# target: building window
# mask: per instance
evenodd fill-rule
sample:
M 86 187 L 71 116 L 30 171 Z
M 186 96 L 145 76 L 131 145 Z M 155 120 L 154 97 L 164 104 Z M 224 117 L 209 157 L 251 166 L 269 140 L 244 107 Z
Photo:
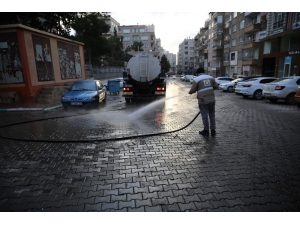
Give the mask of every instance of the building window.
M 243 19 L 240 23 L 240 29 L 243 29 L 244 27 L 244 21 Z
M 231 46 L 236 46 L 236 39 L 232 39 Z
M 232 26 L 232 32 L 236 32 L 236 24 Z
M 124 36 L 123 41 L 130 41 L 130 37 L 125 37 Z
M 233 18 L 237 17 L 237 12 L 233 12 Z
M 237 73 L 238 75 L 242 74 L 242 67 L 237 67 Z
M 129 29 L 124 29 L 123 31 L 124 35 L 126 33 L 128 33 L 129 35 L 130 31 Z
M 265 40 L 264 45 L 263 54 L 267 54 L 274 53 L 277 51 L 277 41 L 275 38 L 274 40 L 266 41 Z
M 134 33 L 138 33 L 138 29 L 132 29 L 133 34 Z
M 141 40 L 148 40 L 148 36 L 141 36 Z
M 224 62 L 228 62 L 229 60 L 229 53 L 225 53 L 224 56 Z
M 143 27 L 141 30 L 140 28 L 140 33 L 144 33 L 145 31 L 145 29 Z
M 133 41 L 139 41 L 140 40 L 139 36 L 133 36 Z
M 143 43 L 143 47 L 146 48 L 150 47 L 149 46 L 149 44 L 147 43 Z
M 239 39 L 239 43 L 240 45 L 243 44 L 244 37 L 242 36 L 240 36 Z

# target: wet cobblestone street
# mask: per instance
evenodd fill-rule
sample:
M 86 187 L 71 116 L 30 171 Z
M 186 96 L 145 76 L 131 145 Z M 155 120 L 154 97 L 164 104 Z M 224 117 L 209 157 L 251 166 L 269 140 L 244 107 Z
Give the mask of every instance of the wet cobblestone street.
M 154 101 L 126 104 L 122 96 L 109 96 L 106 105 L 91 110 L 58 108 L 44 112 L 0 112 L 0 212 L 23 211 L 50 211 L 59 212 L 63 211 L 164 212 L 170 211 L 223 212 L 282 212 L 286 211 L 299 212 L 300 208 L 300 148 L 299 141 L 300 111 L 298 107 L 280 102 L 274 104 L 264 100 L 245 99 L 233 93 L 226 93 L 219 90 L 215 91 L 217 100 L 216 109 L 217 136 L 202 137 L 197 133 L 203 129 L 201 115 L 190 125 L 184 129 L 176 132 L 159 135 L 154 133 L 173 131 L 182 128 L 195 118 L 198 112 L 197 101 L 195 95 L 188 95 L 190 84 L 175 80 L 169 80 L 166 101 L 159 99 Z M 137 109 L 150 104 L 154 105 L 143 111 Z M 23 123 L 17 125 L 2 127 L 13 123 Z M 117 140 L 120 136 L 125 140 Z

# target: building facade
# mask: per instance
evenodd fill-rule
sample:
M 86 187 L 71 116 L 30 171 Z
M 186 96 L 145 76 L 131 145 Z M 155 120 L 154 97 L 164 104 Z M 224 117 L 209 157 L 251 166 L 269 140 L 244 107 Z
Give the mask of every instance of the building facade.
M 195 59 L 194 54 L 195 56 L 194 43 L 195 45 L 194 40 L 193 38 L 187 38 L 179 45 L 178 60 L 178 71 L 183 73 L 186 74 L 192 74 L 195 69 L 195 63 L 194 61 Z
M 110 16 L 108 17 L 100 17 L 98 18 L 104 20 L 106 24 L 110 26 L 110 30 L 105 34 L 102 35 L 108 37 L 115 35 L 114 34 L 115 30 L 118 35 L 120 23 Z
M 224 12 L 226 13 L 213 12 L 209 13 L 208 28 L 205 25 L 195 37 L 195 67 L 203 66 L 207 73 L 215 77 L 222 76 L 253 75 L 257 75 L 281 77 L 291 75 L 300 75 L 300 12 Z
M 143 44 L 143 50 L 146 51 L 157 51 L 156 39 L 155 34 L 155 26 L 153 25 L 128 25 L 124 26 L 119 26 L 118 34 L 119 36 L 123 36 L 123 46 L 125 50 L 128 46 L 132 46 L 135 41 L 144 43 Z

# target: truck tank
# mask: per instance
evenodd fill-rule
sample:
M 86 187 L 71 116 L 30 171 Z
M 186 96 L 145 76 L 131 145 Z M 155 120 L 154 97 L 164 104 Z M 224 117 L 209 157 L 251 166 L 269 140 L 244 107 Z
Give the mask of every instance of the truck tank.
M 127 65 L 127 71 L 130 71 L 131 78 L 139 82 L 148 82 L 153 80 L 160 74 L 161 70 L 160 62 L 159 61 L 153 54 L 147 53 L 139 53 L 135 55 L 129 60 L 129 61 Z

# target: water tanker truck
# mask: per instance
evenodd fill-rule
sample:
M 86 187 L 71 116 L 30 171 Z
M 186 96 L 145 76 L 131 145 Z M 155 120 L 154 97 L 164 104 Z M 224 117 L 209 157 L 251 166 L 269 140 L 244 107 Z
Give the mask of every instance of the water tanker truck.
M 159 59 L 157 58 L 158 52 L 132 52 L 128 53 L 133 57 L 128 61 L 127 66 L 123 73 L 124 82 L 123 91 L 123 97 L 125 97 L 126 102 L 132 101 L 137 98 L 152 97 L 165 96 L 166 92 L 166 77 L 165 72 L 162 70 Z

